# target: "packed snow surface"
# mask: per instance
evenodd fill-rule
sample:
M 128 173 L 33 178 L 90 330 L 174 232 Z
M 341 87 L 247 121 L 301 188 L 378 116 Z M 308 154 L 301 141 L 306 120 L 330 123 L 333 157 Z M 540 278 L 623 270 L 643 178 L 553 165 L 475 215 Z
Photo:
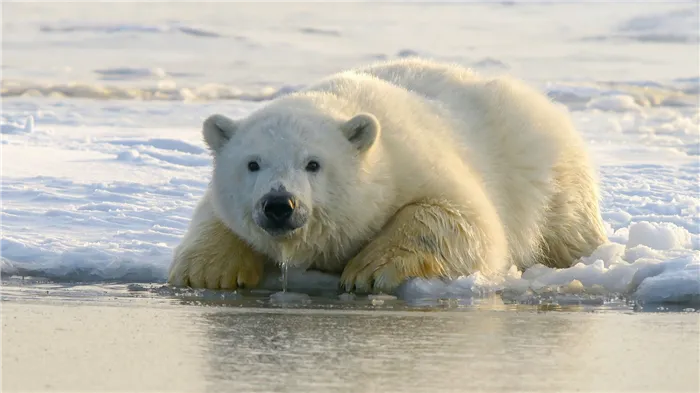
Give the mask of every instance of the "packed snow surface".
M 283 4 L 276 7 L 243 3 L 159 4 L 8 3 L 3 6 L 3 62 L 1 138 L 2 166 L 2 275 L 33 275 L 61 281 L 164 282 L 173 249 L 183 235 L 195 205 L 208 184 L 211 161 L 199 134 L 202 119 L 215 112 L 241 118 L 274 97 L 287 93 L 329 73 L 375 60 L 419 55 L 464 64 L 486 74 L 506 72 L 525 79 L 568 108 L 589 145 L 601 177 L 602 210 L 610 241 L 568 270 L 535 266 L 522 273 L 512 268 L 502 280 L 489 280 L 478 273 L 449 282 L 438 280 L 412 280 L 401 287 L 397 295 L 406 299 L 483 297 L 495 293 L 522 303 L 554 294 L 560 302 L 597 302 L 621 294 L 642 302 L 700 303 L 700 170 L 698 44 L 698 8 L 696 3 L 592 3 L 562 4 L 509 2 L 502 4 Z M 290 272 L 291 285 L 334 287 L 338 278 L 311 272 Z M 279 283 L 272 278 L 265 284 L 272 288 Z M 372 28 L 356 21 L 365 18 Z

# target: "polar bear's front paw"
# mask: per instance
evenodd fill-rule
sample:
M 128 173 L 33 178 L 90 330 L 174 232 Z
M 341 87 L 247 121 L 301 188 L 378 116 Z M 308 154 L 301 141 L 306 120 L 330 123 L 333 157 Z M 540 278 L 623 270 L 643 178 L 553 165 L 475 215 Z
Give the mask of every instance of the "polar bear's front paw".
M 175 252 L 175 257 L 170 270 L 168 282 L 172 285 L 179 286 L 189 286 L 195 288 L 220 289 L 235 289 L 243 287 L 250 288 L 257 286 L 262 277 L 266 259 L 264 255 L 257 252 L 230 230 L 221 222 L 217 220 L 211 220 L 192 228 L 182 243 Z
M 263 274 L 264 259 L 257 255 L 219 255 L 203 254 L 195 255 L 191 253 L 182 253 L 176 257 L 170 272 L 168 282 L 175 286 L 189 286 L 194 288 L 221 289 L 253 288 L 258 285 Z
M 432 278 L 444 275 L 443 265 L 435 257 L 416 250 L 398 249 L 390 249 L 383 252 L 362 252 L 348 263 L 343 272 L 340 281 L 345 290 L 350 291 L 354 290 L 358 292 L 377 292 L 392 293 L 406 280 L 413 277 Z

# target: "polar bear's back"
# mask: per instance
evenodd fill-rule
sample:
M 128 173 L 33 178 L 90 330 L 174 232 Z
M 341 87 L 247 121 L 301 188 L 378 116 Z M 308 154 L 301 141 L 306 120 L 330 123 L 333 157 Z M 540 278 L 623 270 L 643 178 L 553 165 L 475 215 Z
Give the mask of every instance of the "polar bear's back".
M 443 97 L 447 89 L 454 88 L 463 89 L 473 87 L 480 79 L 470 70 L 461 66 L 442 63 L 437 63 L 420 59 L 403 59 L 400 60 L 376 64 L 354 70 L 355 72 L 368 74 L 385 81 L 431 99 Z
M 444 111 L 440 116 L 448 115 L 452 126 L 448 136 L 455 141 L 475 148 L 465 154 L 471 156 L 482 152 L 501 163 L 505 159 L 524 159 L 523 166 L 532 166 L 532 158 L 523 156 L 523 151 L 535 148 L 543 168 L 552 166 L 563 149 L 570 149 L 574 155 L 581 151 L 582 142 L 565 112 L 556 107 L 546 96 L 517 80 L 507 77 L 485 78 L 460 65 L 433 62 L 421 59 L 401 59 L 352 70 L 356 73 L 369 75 L 405 90 Z M 490 160 L 475 159 L 476 163 L 485 163 Z M 516 167 L 519 162 L 512 162 Z
M 395 61 L 386 62 L 352 70 L 356 73 L 369 75 L 403 89 L 440 106 L 449 111 L 454 118 L 465 120 L 465 129 L 456 130 L 458 134 L 477 132 L 474 128 L 497 118 L 501 120 L 511 118 L 515 119 L 521 124 L 539 123 L 543 126 L 529 131 L 535 131 L 527 137 L 534 137 L 538 134 L 546 134 L 546 137 L 568 142 L 578 138 L 565 113 L 557 108 L 547 97 L 518 80 L 507 77 L 485 78 L 460 65 L 434 62 L 422 59 L 403 59 Z M 480 127 L 489 131 L 502 133 L 510 138 L 519 136 L 505 123 L 499 127 Z
M 529 265 L 535 262 L 541 249 L 551 249 L 549 258 L 567 260 L 590 251 L 574 238 L 586 239 L 585 245 L 600 243 L 601 227 L 597 205 L 598 193 L 594 174 L 582 139 L 575 129 L 566 111 L 558 107 L 544 95 L 520 81 L 506 77 L 486 79 L 459 65 L 437 63 L 420 59 L 404 59 L 353 70 L 359 73 L 368 74 L 422 97 L 447 111 L 452 121 L 450 136 L 463 159 L 486 181 L 483 185 L 507 230 L 511 255 L 519 265 Z M 580 222 L 580 228 L 568 229 L 575 222 Z M 569 234 L 567 238 L 557 231 Z

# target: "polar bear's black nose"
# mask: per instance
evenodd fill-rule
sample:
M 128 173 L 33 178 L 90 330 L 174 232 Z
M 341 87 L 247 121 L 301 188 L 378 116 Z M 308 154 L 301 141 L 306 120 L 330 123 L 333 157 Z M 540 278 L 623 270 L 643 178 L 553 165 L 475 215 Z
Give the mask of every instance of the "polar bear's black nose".
M 295 202 L 293 197 L 291 194 L 284 192 L 278 193 L 270 193 L 262 200 L 262 207 L 265 217 L 275 224 L 281 226 L 290 218 L 294 211 L 295 207 Z

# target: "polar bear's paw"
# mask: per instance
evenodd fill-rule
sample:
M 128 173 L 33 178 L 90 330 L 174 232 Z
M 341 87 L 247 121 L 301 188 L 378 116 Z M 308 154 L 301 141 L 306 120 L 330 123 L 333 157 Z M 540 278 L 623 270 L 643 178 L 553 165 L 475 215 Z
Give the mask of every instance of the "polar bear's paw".
M 255 288 L 263 276 L 263 262 L 252 259 L 241 258 L 211 257 L 207 258 L 201 256 L 183 255 L 175 260 L 170 272 L 168 282 L 175 286 L 188 286 L 194 288 L 217 289 Z
M 419 203 L 405 206 L 395 215 L 375 239 L 366 246 L 361 252 L 348 262 L 341 276 L 341 283 L 347 291 L 354 289 L 359 292 L 392 292 L 407 279 L 412 277 L 431 278 L 446 276 L 450 272 L 440 250 L 440 237 L 449 237 L 436 223 L 450 222 L 450 216 L 440 205 Z
M 440 200 L 430 200 L 405 206 L 401 208 L 383 229 L 361 252 L 348 262 L 341 276 L 341 283 L 347 291 L 354 289 L 360 292 L 393 292 L 408 278 L 454 278 L 461 275 L 467 275 L 477 271 L 488 272 L 492 270 L 491 261 L 498 261 L 504 259 L 498 251 L 506 248 L 500 245 L 505 244 L 503 233 L 492 231 L 499 226 L 478 225 L 479 218 Z
M 175 258 L 170 270 L 168 282 L 175 286 L 189 286 L 194 288 L 223 289 L 253 288 L 257 286 L 263 275 L 265 257 L 257 252 L 222 225 L 215 225 L 210 228 L 204 228 L 195 241 L 184 245 L 176 251 Z
M 348 263 L 341 276 L 341 284 L 345 290 L 361 292 L 377 292 L 392 293 L 406 280 L 413 277 L 430 278 L 440 277 L 445 275 L 443 264 L 432 255 L 425 254 L 417 250 L 413 250 L 397 248 L 389 248 L 382 250 L 373 250 L 367 253 L 362 252 Z

